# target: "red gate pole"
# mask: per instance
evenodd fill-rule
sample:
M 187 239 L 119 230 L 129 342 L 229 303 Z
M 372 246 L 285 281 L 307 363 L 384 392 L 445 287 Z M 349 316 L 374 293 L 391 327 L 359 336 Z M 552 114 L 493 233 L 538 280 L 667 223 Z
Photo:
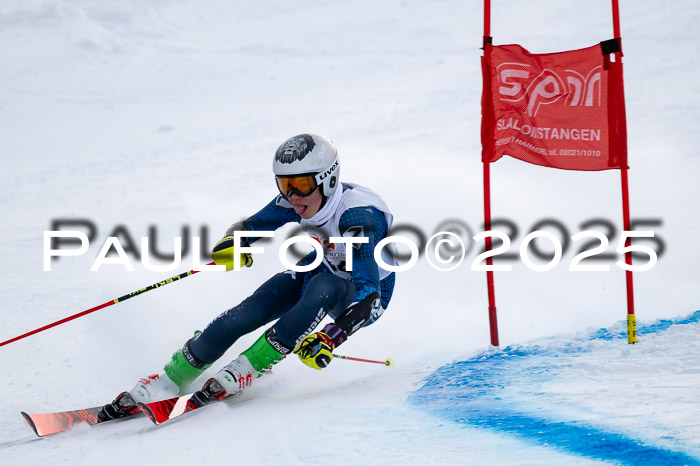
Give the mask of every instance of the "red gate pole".
M 490 0 L 484 0 L 484 43 L 490 40 L 490 30 L 491 12 L 491 8 Z
M 499 341 L 497 319 L 497 311 L 495 301 L 494 275 L 492 270 L 487 270 L 487 276 L 488 308 L 490 335 L 491 346 L 499 347 Z M 482 160 L 483 166 L 484 206 L 484 227 L 485 231 L 491 230 L 491 210 L 490 187 L 490 162 Z M 483 44 L 491 43 L 490 29 L 491 9 L 491 5 L 490 0 L 484 0 L 484 29 Z M 492 237 L 485 237 L 485 250 L 489 252 L 492 248 Z M 492 257 L 487 257 L 486 262 L 487 266 L 491 266 L 493 263 Z
M 633 271 L 626 270 L 626 277 L 627 305 L 627 323 L 628 343 L 633 344 L 637 342 L 636 327 L 636 319 L 634 307 L 633 278 Z M 623 212 L 623 223 L 624 231 L 630 231 L 629 195 L 628 180 L 628 167 L 626 163 L 621 168 L 621 181 Z M 612 10 L 614 38 L 618 39 L 621 44 L 621 33 L 618 0 L 612 0 Z M 631 252 L 625 252 L 625 263 L 632 266 L 632 257 Z M 615 52 L 615 58 L 616 62 L 621 63 L 622 57 L 622 52 Z M 630 238 L 626 238 L 625 247 L 629 247 L 631 243 Z
M 487 286 L 489 307 L 488 308 L 489 321 L 491 345 L 498 347 L 499 341 L 497 319 L 497 310 L 495 302 L 495 297 L 494 276 L 492 270 L 487 270 Z M 490 162 L 483 162 L 484 192 L 484 225 L 485 231 L 491 230 L 490 188 Z M 492 239 L 490 236 L 485 238 L 485 250 L 489 252 L 492 248 Z M 494 263 L 490 255 L 486 260 L 487 267 Z
M 634 307 L 633 278 L 633 272 L 626 269 L 627 313 L 627 327 L 628 343 L 633 344 L 637 342 L 636 327 L 636 319 Z M 629 195 L 628 188 L 628 179 L 627 166 L 624 166 L 621 170 L 622 191 L 623 211 L 623 221 L 624 231 L 630 231 Z M 632 257 L 631 252 L 625 252 L 625 263 L 632 266 Z M 629 247 L 631 243 L 631 239 L 627 237 L 625 243 L 625 247 Z

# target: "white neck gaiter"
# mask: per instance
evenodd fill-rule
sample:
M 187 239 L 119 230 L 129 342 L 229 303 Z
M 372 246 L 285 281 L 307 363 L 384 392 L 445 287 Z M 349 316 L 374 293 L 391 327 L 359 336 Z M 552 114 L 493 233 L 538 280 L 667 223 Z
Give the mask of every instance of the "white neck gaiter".
M 327 200 L 323 208 L 310 219 L 302 219 L 300 224 L 317 227 L 326 223 L 333 215 L 337 209 L 342 197 L 343 186 L 341 184 Z

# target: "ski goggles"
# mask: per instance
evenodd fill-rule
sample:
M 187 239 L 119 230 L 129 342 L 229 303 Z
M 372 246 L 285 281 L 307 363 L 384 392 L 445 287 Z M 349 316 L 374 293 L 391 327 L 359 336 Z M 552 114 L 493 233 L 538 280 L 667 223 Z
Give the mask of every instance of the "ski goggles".
M 318 186 L 315 174 L 308 174 L 306 175 L 294 175 L 276 176 L 276 183 L 281 194 L 285 197 L 287 197 L 293 193 L 303 197 L 309 196 Z

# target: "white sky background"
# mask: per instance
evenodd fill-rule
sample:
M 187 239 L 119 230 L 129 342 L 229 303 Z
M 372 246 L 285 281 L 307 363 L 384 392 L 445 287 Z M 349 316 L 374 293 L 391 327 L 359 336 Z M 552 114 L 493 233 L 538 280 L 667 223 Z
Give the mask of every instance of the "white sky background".
M 373 187 L 390 205 L 398 222 L 417 224 L 429 234 L 446 218 L 460 217 L 477 232 L 483 219 L 480 152 L 481 42 L 481 3 L 452 1 L 268 2 L 90 1 L 62 2 L 5 0 L 0 7 L 0 261 L 2 341 L 162 279 L 164 275 L 107 266 L 97 275 L 87 270 L 109 232 L 122 223 L 136 239 L 155 223 L 163 251 L 183 226 L 209 225 L 211 241 L 231 223 L 258 210 L 276 194 L 270 161 L 277 146 L 289 136 L 309 130 L 330 136 L 340 149 L 342 179 Z M 661 218 L 666 253 L 652 271 L 634 276 L 637 311 L 642 321 L 687 314 L 699 308 L 697 281 L 700 177 L 697 86 L 700 6 L 691 0 L 660 6 L 657 2 L 621 1 L 621 12 L 630 157 L 631 217 Z M 36 411 L 83 405 L 86 397 L 71 390 L 89 383 L 92 401 L 110 398 L 133 380 L 160 367 L 175 348 L 222 311 L 238 302 L 280 266 L 272 249 L 241 275 L 197 276 L 1 349 L 9 376 L 8 392 L 24 386 L 21 402 L 40 401 Z M 487 347 L 485 274 L 468 271 L 474 251 L 458 271 L 442 274 L 429 268 L 423 258 L 413 271 L 399 276 L 395 296 L 381 324 L 371 328 L 346 351 L 398 356 L 409 366 L 431 367 Z M 539 274 L 515 264 L 513 273 L 495 275 L 502 344 L 611 324 L 625 317 L 624 274 L 615 267 L 607 274 L 573 274 L 566 271 L 572 251 L 555 271 Z M 574 235 L 582 222 L 599 216 L 621 223 L 619 172 L 581 173 L 551 170 L 504 158 L 492 167 L 493 215 L 514 219 L 522 230 L 514 251 L 530 225 L 545 217 L 559 218 Z M 495 44 L 520 43 L 531 51 L 542 52 L 586 47 L 613 36 L 608 1 L 585 2 L 494 2 L 492 32 Z M 90 218 L 98 227 L 98 238 L 86 258 L 58 260 L 51 273 L 42 272 L 42 232 L 58 217 Z M 237 354 L 247 342 L 244 338 L 229 354 Z M 347 381 L 363 370 L 352 368 Z

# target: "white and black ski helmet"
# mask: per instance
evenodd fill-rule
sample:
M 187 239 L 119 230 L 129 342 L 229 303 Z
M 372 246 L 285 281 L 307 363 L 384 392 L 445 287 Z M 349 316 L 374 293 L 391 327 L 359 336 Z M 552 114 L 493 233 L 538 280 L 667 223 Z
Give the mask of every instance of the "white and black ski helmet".
M 339 160 L 337 150 L 333 142 L 326 137 L 310 133 L 293 136 L 280 145 L 275 154 L 273 162 L 273 171 L 276 176 L 284 176 L 308 174 L 315 175 L 316 182 L 321 188 L 321 193 L 326 197 L 332 196 L 339 184 Z

